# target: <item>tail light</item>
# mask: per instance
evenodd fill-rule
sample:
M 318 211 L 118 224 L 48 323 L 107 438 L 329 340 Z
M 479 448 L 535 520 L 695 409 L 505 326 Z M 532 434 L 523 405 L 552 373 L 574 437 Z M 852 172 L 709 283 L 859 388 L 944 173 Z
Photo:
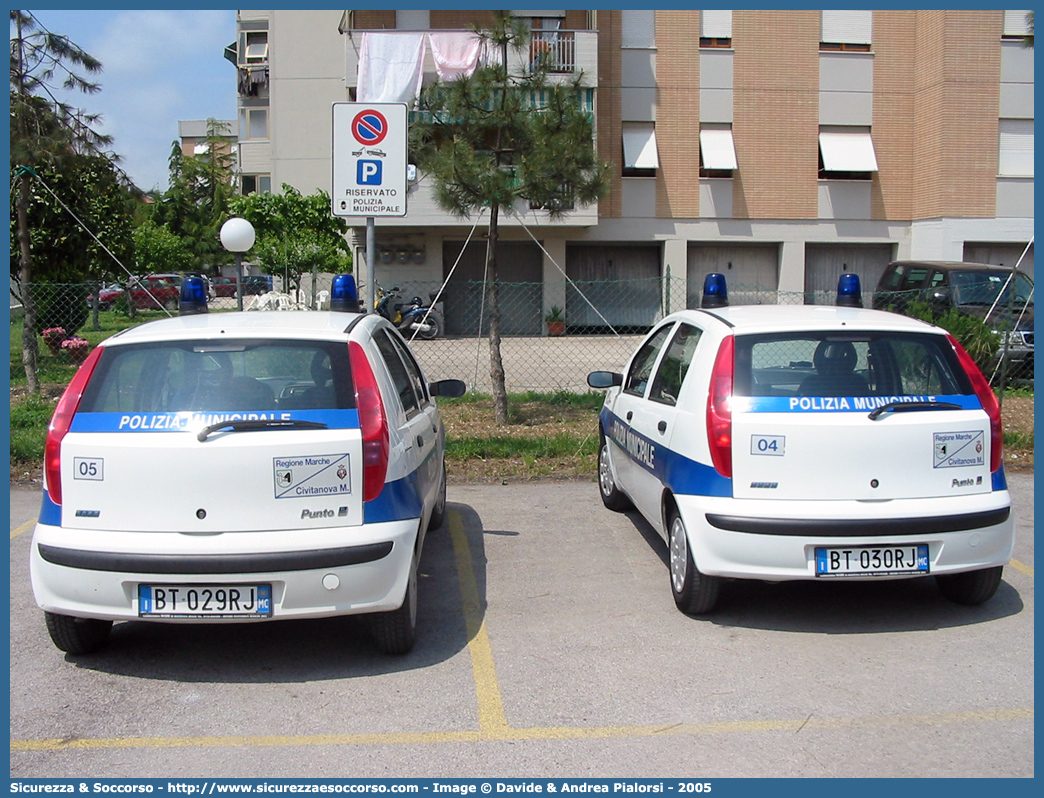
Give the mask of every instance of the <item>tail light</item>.
M 349 355 L 355 389 L 356 403 L 363 439 L 363 501 L 371 501 L 381 493 L 386 479 L 389 457 L 389 432 L 386 413 L 373 370 L 361 345 L 354 341 L 349 343 Z
M 723 340 L 718 352 L 711 377 L 707 409 L 707 430 L 711 456 L 714 466 L 718 473 L 727 478 L 732 477 L 732 419 L 731 402 L 733 390 L 734 356 L 734 336 L 729 336 Z
M 1003 443 L 1003 438 L 1001 414 L 999 402 L 982 371 L 962 346 L 953 336 L 948 334 L 947 337 L 958 357 L 962 367 L 972 383 L 973 388 L 983 408 L 989 417 L 991 434 L 990 461 L 990 471 L 994 472 L 1000 469 L 1002 461 Z
M 79 368 L 60 398 L 49 425 L 45 445 L 44 467 L 46 480 L 46 488 L 52 502 L 57 505 L 62 505 L 61 464 L 61 442 L 69 430 L 85 389 L 102 352 L 102 347 L 96 347 Z

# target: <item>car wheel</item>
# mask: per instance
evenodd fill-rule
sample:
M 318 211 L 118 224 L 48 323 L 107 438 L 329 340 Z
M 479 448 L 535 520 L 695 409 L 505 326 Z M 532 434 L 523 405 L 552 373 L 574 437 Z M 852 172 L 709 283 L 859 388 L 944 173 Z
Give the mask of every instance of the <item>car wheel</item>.
M 45 611 L 45 617 L 47 629 L 53 642 L 58 649 L 74 655 L 91 653 L 99 648 L 107 641 L 113 624 L 111 620 L 90 619 L 67 616 Z
M 983 603 L 993 597 L 999 586 L 1002 576 L 1003 566 L 998 566 L 989 568 L 951 575 L 936 575 L 936 581 L 940 590 L 945 597 L 953 602 L 965 605 L 975 605 Z
M 670 578 L 673 596 L 677 607 L 686 614 L 705 614 L 711 612 L 717 604 L 720 590 L 721 579 L 703 574 L 698 570 L 691 555 L 685 526 L 677 510 L 673 510 L 669 520 L 669 534 Z
M 447 478 L 445 462 L 443 462 L 441 473 L 440 486 L 436 501 L 431 514 L 427 528 L 427 531 L 431 531 L 442 526 L 445 519 L 446 495 L 447 487 Z
M 376 646 L 381 653 L 391 655 L 404 655 L 411 650 L 415 642 L 417 611 L 417 587 L 418 558 L 415 554 L 412 560 L 406 593 L 401 607 L 393 611 L 373 614 L 373 633 Z
M 630 508 L 632 505 L 629 499 L 616 487 L 613 475 L 607 439 L 603 436 L 600 442 L 598 465 L 598 479 L 601 498 L 605 507 L 614 511 L 620 511 Z
M 177 311 L 179 308 L 178 300 L 174 298 L 169 298 L 163 302 L 163 306 L 166 310 L 171 311 Z

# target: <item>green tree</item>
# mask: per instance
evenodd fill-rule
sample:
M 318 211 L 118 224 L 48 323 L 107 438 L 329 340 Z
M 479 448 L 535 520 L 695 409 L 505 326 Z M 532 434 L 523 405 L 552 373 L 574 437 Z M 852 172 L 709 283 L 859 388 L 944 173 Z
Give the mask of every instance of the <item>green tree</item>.
M 101 63 L 73 43 L 68 37 L 54 34 L 42 26 L 29 11 L 10 10 L 10 146 L 13 190 L 15 194 L 15 233 L 18 244 L 18 279 L 25 314 L 22 337 L 22 358 L 29 392 L 39 393 L 37 367 L 36 304 L 28 287 L 32 284 L 34 267 L 29 212 L 34 171 L 77 154 L 100 154 L 112 139 L 91 129 L 98 121 L 97 115 L 86 114 L 54 98 L 59 89 L 80 91 L 89 94 L 99 91 L 99 85 L 84 78 L 75 69 L 94 75 L 102 70 Z
M 282 276 L 288 285 L 300 288 L 301 276 L 307 272 L 337 273 L 350 271 L 352 266 L 350 252 L 345 236 L 348 223 L 332 214 L 329 194 L 321 190 L 306 196 L 288 184 L 283 184 L 279 194 L 257 192 L 233 198 L 230 204 L 230 214 L 247 219 L 255 228 L 257 242 L 251 251 L 251 257 L 259 263 L 264 273 Z
M 194 258 L 183 239 L 176 235 L 165 225 L 158 225 L 152 220 L 146 220 L 135 229 L 133 234 L 138 270 L 162 273 L 188 271 L 192 269 Z
M 219 235 L 220 227 L 229 215 L 229 203 L 234 195 L 234 158 L 229 145 L 227 124 L 208 118 L 204 152 L 197 155 L 183 155 L 179 141 L 174 141 L 169 159 L 169 186 L 154 206 L 152 216 L 157 225 L 164 226 L 181 239 L 192 257 L 194 267 L 211 269 L 220 264 L 230 262 L 231 256 L 220 244 Z
M 423 90 L 410 131 L 411 152 L 419 168 L 432 176 L 438 206 L 462 219 L 489 210 L 486 262 L 491 377 L 497 423 L 505 424 L 509 421 L 501 343 L 497 255 L 499 216 L 501 209 L 510 210 L 517 201 L 543 210 L 556 219 L 575 207 L 596 203 L 608 191 L 608 166 L 597 158 L 591 112 L 584 107 L 587 93 L 582 74 L 565 81 L 551 82 L 545 61 L 539 59 L 517 74 L 509 72 L 508 51 L 526 52 L 530 36 L 525 20 L 498 11 L 491 29 L 476 31 L 498 55 L 496 62 L 480 66 L 472 76 L 448 83 L 437 83 Z

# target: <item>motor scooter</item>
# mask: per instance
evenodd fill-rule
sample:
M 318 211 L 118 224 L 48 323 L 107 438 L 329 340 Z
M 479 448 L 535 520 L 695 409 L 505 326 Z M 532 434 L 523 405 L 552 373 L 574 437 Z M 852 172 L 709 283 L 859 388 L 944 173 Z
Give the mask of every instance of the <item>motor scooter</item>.
M 445 329 L 444 320 L 440 313 L 431 307 L 431 302 L 424 304 L 419 296 L 415 296 L 407 303 L 395 301 L 402 299 L 399 287 L 394 287 L 389 292 L 376 283 L 377 298 L 374 310 L 393 323 L 406 337 L 413 337 L 415 332 L 417 337 L 428 340 L 442 336 Z M 429 300 L 434 300 L 437 292 L 429 292 Z

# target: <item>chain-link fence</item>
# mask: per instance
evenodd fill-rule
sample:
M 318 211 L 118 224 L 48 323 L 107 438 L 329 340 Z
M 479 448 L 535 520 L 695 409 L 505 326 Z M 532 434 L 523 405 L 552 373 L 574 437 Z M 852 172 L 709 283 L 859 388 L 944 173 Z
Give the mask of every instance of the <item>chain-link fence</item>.
M 621 370 L 649 328 L 669 313 L 687 307 L 699 307 L 701 288 L 681 279 L 667 277 L 643 280 L 527 283 L 501 282 L 496 287 L 496 306 L 500 316 L 501 350 L 508 392 L 587 391 L 586 376 L 592 370 Z M 176 313 L 178 290 L 175 280 L 139 287 L 94 284 L 72 285 L 33 284 L 27 293 L 12 284 L 12 322 L 26 298 L 35 303 L 42 352 L 75 357 L 68 337 L 77 335 L 95 343 L 119 327 Z M 438 282 L 411 282 L 386 286 L 391 312 L 398 303 L 408 310 L 415 299 L 424 307 L 442 290 L 435 308 L 444 322 L 439 337 L 429 341 L 417 336 L 411 346 L 429 378 L 460 378 L 475 392 L 491 392 L 489 341 L 491 295 L 481 282 L 453 280 L 444 289 Z M 985 369 L 995 386 L 1005 385 L 1002 397 L 1006 426 L 1033 444 L 1033 337 L 1031 321 L 1028 328 L 1008 336 Z M 328 308 L 330 278 L 314 280 L 306 274 L 300 292 L 285 292 L 277 279 L 274 291 L 243 296 L 245 311 Z M 784 292 L 752 286 L 729 285 L 731 304 L 825 304 L 834 298 L 818 293 Z M 238 297 L 212 283 L 211 312 L 238 309 Z M 12 331 L 12 360 L 22 341 L 20 332 Z M 367 296 L 366 286 L 360 286 L 361 296 Z M 866 306 L 872 304 L 871 296 L 864 296 Z M 403 330 L 408 339 L 413 330 Z

